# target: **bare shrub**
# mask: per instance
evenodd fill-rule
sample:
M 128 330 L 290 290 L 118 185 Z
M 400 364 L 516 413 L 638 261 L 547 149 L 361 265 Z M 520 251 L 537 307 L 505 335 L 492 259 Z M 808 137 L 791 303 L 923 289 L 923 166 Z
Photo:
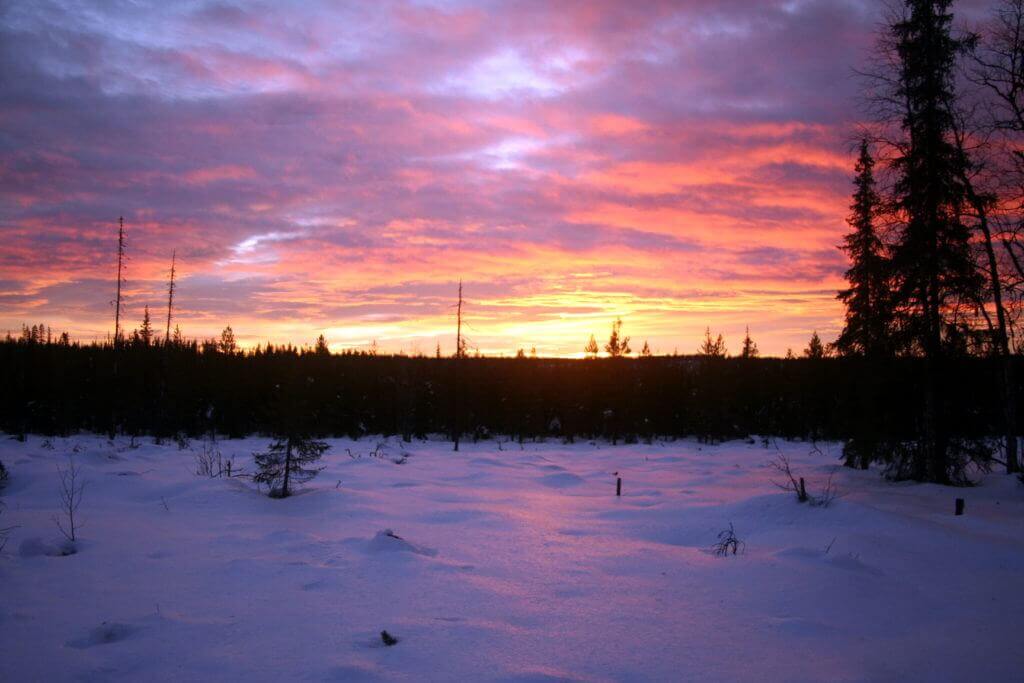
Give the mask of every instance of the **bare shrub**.
M 225 460 L 221 452 L 213 442 L 204 442 L 202 451 L 195 453 L 194 457 L 195 465 L 195 475 L 213 478 L 220 477 L 227 473 L 230 477 L 233 461 L 230 459 Z
M 718 534 L 718 540 L 711 548 L 712 552 L 717 556 L 726 556 L 730 554 L 735 555 L 742 551 L 745 547 L 745 543 L 737 537 L 732 523 L 730 522 L 729 527 Z
M 776 481 L 771 482 L 783 490 L 792 492 L 796 495 L 798 502 L 802 503 L 806 502 L 815 507 L 828 507 L 838 496 L 838 489 L 833 480 L 837 467 L 831 471 L 820 494 L 815 495 L 808 492 L 804 478 L 794 473 L 787 457 L 780 451 L 775 460 L 769 462 L 769 466 L 785 477 L 784 481 L 780 482 Z
M 787 457 L 780 452 L 775 459 L 769 463 L 769 466 L 786 477 L 786 481 L 782 482 L 771 482 L 783 490 L 795 492 L 798 502 L 807 502 L 809 498 L 807 494 L 804 479 L 794 475 Z
M 81 503 L 85 484 L 81 479 L 81 473 L 73 458 L 69 456 L 67 468 L 56 467 L 60 478 L 59 490 L 61 505 L 61 515 L 52 517 L 61 532 L 69 542 L 74 543 L 77 539 L 77 532 L 83 526 L 77 515 L 78 509 Z
M 825 485 L 820 494 L 811 497 L 809 501 L 811 505 L 821 507 L 828 507 L 835 499 L 839 497 L 838 493 L 838 489 L 834 483 L 833 479 L 838 467 L 830 471 Z

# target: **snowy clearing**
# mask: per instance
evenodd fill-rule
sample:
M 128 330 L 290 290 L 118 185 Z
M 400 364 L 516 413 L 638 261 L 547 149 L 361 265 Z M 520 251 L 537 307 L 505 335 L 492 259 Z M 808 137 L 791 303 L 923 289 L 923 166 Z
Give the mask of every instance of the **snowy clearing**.
M 200 440 L 184 451 L 172 442 L 129 449 L 127 441 L 85 437 L 0 441 L 0 458 L 11 472 L 0 527 L 17 525 L 0 555 L 0 680 L 664 681 L 699 680 L 782 681 L 1019 680 L 1024 612 L 1024 489 L 1015 478 L 993 474 L 972 490 L 884 482 L 876 472 L 841 470 L 834 477 L 842 496 L 827 508 L 808 506 L 773 485 L 775 448 L 743 441 L 711 446 L 685 441 L 613 447 L 607 444 L 466 444 L 455 454 L 446 442 L 389 442 L 372 457 L 378 440 L 331 440 L 323 472 L 291 499 L 271 500 L 243 478 L 207 478 L 194 475 Z M 77 554 L 60 556 L 58 469 L 72 452 L 86 482 Z M 779 443 L 812 494 L 818 491 L 834 468 L 839 446 Z M 252 452 L 267 447 L 267 438 L 218 442 L 223 457 L 235 456 L 233 468 L 252 472 Z M 741 545 L 737 555 L 715 556 L 710 549 L 731 522 Z M 953 516 L 955 497 L 966 498 L 966 515 Z M 383 646 L 382 629 L 399 639 L 393 647 Z M 616 471 L 623 479 L 622 497 L 615 497 Z

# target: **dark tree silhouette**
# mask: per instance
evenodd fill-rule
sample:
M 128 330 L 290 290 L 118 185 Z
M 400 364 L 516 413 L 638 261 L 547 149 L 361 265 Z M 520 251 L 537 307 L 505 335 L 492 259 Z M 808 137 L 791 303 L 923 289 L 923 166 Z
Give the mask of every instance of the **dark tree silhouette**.
M 741 358 L 749 359 L 758 357 L 759 353 L 757 345 L 750 336 L 749 327 L 746 327 L 745 336 L 743 340 L 740 355 Z
M 809 341 L 808 345 L 803 352 L 804 358 L 819 359 L 823 358 L 827 355 L 825 347 L 816 331 L 814 331 Z
M 329 355 L 330 353 L 328 345 L 323 334 L 320 334 L 317 339 L 315 344 L 314 351 L 315 353 L 323 355 Z
M 123 272 L 123 264 L 125 256 L 125 241 L 124 224 L 123 215 L 119 218 L 117 275 L 115 307 L 115 321 L 114 344 L 116 346 L 120 343 L 122 335 L 121 332 L 120 319 L 122 307 L 121 299 L 122 287 L 124 281 Z
M 327 443 L 296 434 L 277 438 L 269 447 L 267 451 L 254 454 L 257 471 L 253 476 L 254 483 L 267 485 L 271 496 L 283 498 L 291 494 L 293 485 L 308 482 L 318 474 L 322 468 L 312 467 L 329 447 Z
M 222 332 L 219 342 L 217 342 L 217 347 L 220 352 L 226 354 L 234 354 L 237 350 L 237 343 L 232 328 L 229 324 Z
M 172 252 L 172 260 L 169 278 L 168 289 L 168 303 L 165 336 L 164 342 L 165 346 L 171 342 L 171 325 L 173 309 L 173 304 L 175 287 L 176 261 L 176 250 Z
M 983 298 L 983 280 L 971 249 L 971 230 L 964 219 L 969 207 L 966 158 L 957 142 L 955 71 L 957 59 L 971 45 L 951 34 L 950 0 L 906 0 L 902 14 L 889 27 L 889 41 L 882 44 L 882 62 L 888 68 L 879 78 L 890 104 L 887 123 L 898 123 L 898 139 L 894 143 L 892 214 L 895 226 L 891 257 L 897 346 L 903 351 L 925 357 L 922 433 L 914 443 L 903 443 L 889 469 L 892 476 L 948 483 L 965 483 L 968 462 L 986 457 L 983 444 L 952 440 L 947 428 L 951 383 L 946 368 L 951 357 L 964 354 L 971 346 L 973 319 Z
M 699 355 L 712 358 L 725 358 L 727 355 L 727 350 L 724 338 L 721 334 L 718 334 L 716 339 L 712 339 L 709 326 L 705 332 L 705 336 L 703 341 L 698 350 Z
M 617 318 L 613 323 L 611 332 L 608 343 L 605 344 L 604 348 L 611 358 L 616 358 L 628 355 L 633 351 L 629 345 L 630 337 L 621 335 L 622 322 L 621 318 Z
M 845 237 L 843 248 L 851 259 L 851 265 L 845 274 L 850 286 L 839 292 L 838 297 L 846 306 L 845 326 L 834 345 L 841 355 L 884 356 L 892 353 L 893 316 L 890 291 L 889 263 L 884 252 L 884 247 L 875 226 L 875 220 L 880 211 L 881 198 L 876 190 L 874 174 L 874 163 L 867 139 L 861 142 L 854 183 L 855 189 L 848 222 L 853 230 Z
M 148 304 L 144 310 L 144 317 L 140 328 L 138 334 L 139 339 L 143 346 L 151 346 L 154 342 L 154 333 L 148 307 Z
M 599 347 L 597 342 L 593 334 L 591 334 L 588 342 L 584 349 L 585 354 L 592 358 L 596 358 L 599 352 Z

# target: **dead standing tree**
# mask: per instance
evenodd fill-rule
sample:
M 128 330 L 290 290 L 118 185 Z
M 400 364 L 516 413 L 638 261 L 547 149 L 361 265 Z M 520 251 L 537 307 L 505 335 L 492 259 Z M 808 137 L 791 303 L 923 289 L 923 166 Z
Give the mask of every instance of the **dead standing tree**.
M 121 299 L 123 279 L 123 265 L 125 254 L 125 240 L 123 215 L 119 219 L 118 253 L 117 276 L 115 307 L 115 321 L 114 346 L 118 347 L 121 337 L 120 317 L 121 311 Z
M 170 341 L 170 334 L 175 286 L 176 262 L 176 250 L 172 252 L 172 261 L 169 280 L 168 291 L 168 304 L 165 337 L 165 346 L 169 345 Z
M 453 409 L 452 429 L 453 451 L 459 451 L 459 439 L 460 435 L 459 422 L 459 366 L 464 353 L 464 346 L 461 333 L 462 321 L 461 313 L 463 300 L 462 295 L 463 288 L 461 279 L 460 278 L 458 292 L 457 315 L 457 333 L 455 357 L 453 360 Z

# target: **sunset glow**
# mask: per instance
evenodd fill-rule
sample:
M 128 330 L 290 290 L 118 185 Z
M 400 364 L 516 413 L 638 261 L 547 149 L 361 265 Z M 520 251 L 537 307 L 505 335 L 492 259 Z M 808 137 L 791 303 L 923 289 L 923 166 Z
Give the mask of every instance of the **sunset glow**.
M 128 238 L 126 319 L 137 326 L 146 304 L 160 320 L 172 250 L 178 250 L 177 322 L 187 337 L 213 336 L 230 323 L 243 346 L 268 341 L 308 344 L 323 332 L 333 351 L 369 346 L 412 353 L 454 350 L 454 302 L 459 278 L 465 283 L 468 346 L 491 356 L 534 347 L 540 355 L 578 356 L 591 333 L 606 339 L 613 318 L 620 317 L 637 350 L 646 338 L 655 353 L 694 352 L 707 325 L 736 349 L 746 326 L 767 355 L 802 347 L 813 329 L 830 341 L 841 326 L 842 308 L 835 298 L 847 260 L 837 248 L 847 227 L 857 82 L 852 71 L 870 44 L 880 7 L 860 2 L 476 3 L 411 1 L 374 3 L 159 3 L 88 9 L 66 2 L 9 3 L 0 12 L 0 268 L 0 332 L 42 321 L 85 341 L 112 333 L 117 217 L 124 215 Z

